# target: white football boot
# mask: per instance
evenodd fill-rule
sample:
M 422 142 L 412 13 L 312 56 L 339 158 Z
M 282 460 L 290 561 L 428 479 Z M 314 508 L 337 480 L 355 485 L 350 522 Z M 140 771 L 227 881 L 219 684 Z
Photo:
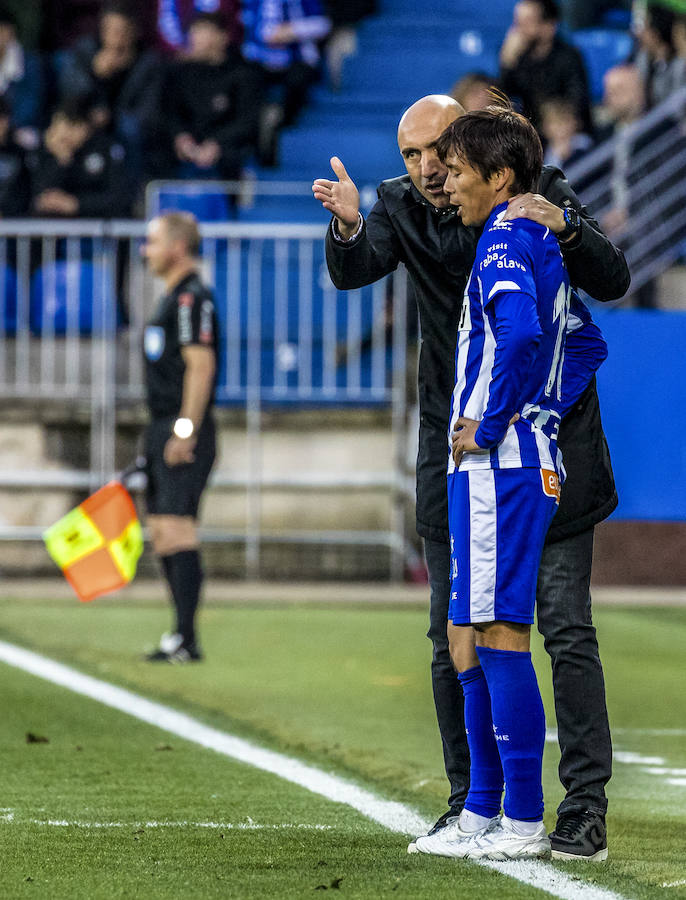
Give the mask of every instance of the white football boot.
M 549 858 L 551 854 L 551 846 L 545 827 L 542 822 L 534 833 L 530 835 L 520 835 L 514 829 L 514 822 L 504 814 L 497 823 L 495 827 L 485 830 L 474 838 L 468 845 L 466 856 L 471 859 L 509 860 L 535 858 Z
M 408 853 L 420 853 L 455 858 L 464 858 L 469 855 L 469 851 L 475 840 L 497 825 L 500 817 L 494 817 L 482 828 L 476 831 L 466 831 L 461 827 L 459 818 L 455 819 L 435 833 L 421 836 L 408 846 Z

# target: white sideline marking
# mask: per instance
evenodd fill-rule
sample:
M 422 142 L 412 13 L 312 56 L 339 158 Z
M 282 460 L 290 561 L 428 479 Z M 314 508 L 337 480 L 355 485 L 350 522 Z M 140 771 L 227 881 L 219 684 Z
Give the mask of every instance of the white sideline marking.
M 681 886 L 686 885 L 686 879 L 682 879 L 674 882 L 668 883 L 662 883 L 662 888 L 669 888 Z
M 686 776 L 686 768 L 666 768 L 645 768 L 644 771 L 649 774 L 658 775 L 681 776 Z
M 637 764 L 647 766 L 655 766 L 659 767 L 665 765 L 665 759 L 661 757 L 653 757 L 643 756 L 638 753 L 627 751 L 615 751 L 612 756 L 617 762 L 628 764 Z
M 198 828 L 224 830 L 254 831 L 263 830 L 302 830 L 325 831 L 333 830 L 333 826 L 321 824 L 303 824 L 289 823 L 273 824 L 212 822 L 174 821 L 116 822 L 87 822 L 79 820 L 42 820 L 30 818 L 25 821 L 30 824 L 49 827 L 74 827 L 88 829 L 132 828 L 136 829 L 181 828 Z M 0 817 L 0 822 L 14 822 L 14 815 L 6 817 Z
M 397 833 L 414 835 L 425 832 L 432 825 L 408 807 L 398 802 L 387 801 L 352 783 L 282 754 L 268 750 L 205 725 L 196 719 L 124 689 L 79 672 L 53 660 L 0 640 L 0 661 L 103 704 L 194 743 L 296 784 L 331 801 L 346 804 L 370 819 Z M 618 893 L 570 877 L 550 864 L 532 860 L 502 862 L 479 860 L 479 864 L 565 900 L 624 900 Z
M 612 727 L 612 734 L 624 734 L 644 736 L 654 736 L 677 737 L 686 736 L 686 729 L 682 728 L 640 728 L 620 727 L 616 728 Z

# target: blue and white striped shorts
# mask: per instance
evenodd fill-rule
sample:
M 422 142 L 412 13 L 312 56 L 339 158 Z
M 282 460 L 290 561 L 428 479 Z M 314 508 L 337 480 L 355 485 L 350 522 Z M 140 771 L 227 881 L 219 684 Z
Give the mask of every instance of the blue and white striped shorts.
M 448 500 L 451 547 L 451 595 L 448 619 L 457 625 L 496 621 L 533 624 L 538 570 L 545 537 L 559 502 L 559 481 L 555 472 L 533 468 L 473 469 L 451 473 L 448 477 Z

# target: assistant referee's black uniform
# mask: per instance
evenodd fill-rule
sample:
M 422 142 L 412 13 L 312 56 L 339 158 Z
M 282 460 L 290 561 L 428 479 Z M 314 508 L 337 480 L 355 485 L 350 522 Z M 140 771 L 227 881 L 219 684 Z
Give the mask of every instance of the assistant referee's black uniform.
M 193 462 L 168 467 L 164 459 L 164 450 L 181 410 L 185 369 L 182 347 L 197 345 L 210 349 L 214 352 L 216 373 L 218 360 L 218 322 L 213 294 L 196 273 L 191 273 L 162 298 L 155 315 L 146 326 L 144 334 L 144 352 L 146 364 L 146 385 L 150 419 L 145 435 L 145 450 L 148 480 L 146 496 L 149 515 L 166 515 L 197 518 L 200 500 L 215 458 L 215 427 L 212 411 L 215 390 L 213 386 L 202 423 L 197 427 Z M 183 645 L 193 657 L 197 651 L 195 643 L 194 620 L 202 577 L 198 550 L 185 550 L 160 558 L 170 586 L 177 614 L 176 633 L 183 637 Z

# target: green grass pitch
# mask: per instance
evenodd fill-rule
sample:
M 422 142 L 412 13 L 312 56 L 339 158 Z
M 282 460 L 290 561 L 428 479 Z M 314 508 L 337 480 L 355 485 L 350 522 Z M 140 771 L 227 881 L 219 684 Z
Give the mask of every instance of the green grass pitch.
M 0 896 L 10 898 L 304 897 L 327 890 L 341 897 L 428 897 L 529 898 L 545 893 L 470 863 L 406 855 L 406 840 L 354 811 L 268 774 L 235 762 L 1 663 L 2 695 L 0 826 Z M 429 819 L 444 811 L 447 791 L 431 698 L 426 608 L 340 605 L 207 606 L 201 619 L 206 662 L 192 667 L 150 666 L 138 660 L 142 645 L 166 627 L 168 614 L 164 604 L 138 601 L 134 595 L 82 606 L 72 599 L 0 600 L 0 637 L 189 713 L 204 722 L 351 779 L 386 798 L 407 803 Z M 601 608 L 596 611 L 617 760 L 609 792 L 610 860 L 605 864 L 559 864 L 562 871 L 628 898 L 686 898 L 686 692 L 684 688 L 686 609 Z M 544 766 L 547 824 L 552 826 L 562 790 L 557 780 L 558 747 L 548 742 Z M 534 650 L 550 728 L 554 726 L 548 661 L 537 638 Z M 49 741 L 27 743 L 27 732 Z

